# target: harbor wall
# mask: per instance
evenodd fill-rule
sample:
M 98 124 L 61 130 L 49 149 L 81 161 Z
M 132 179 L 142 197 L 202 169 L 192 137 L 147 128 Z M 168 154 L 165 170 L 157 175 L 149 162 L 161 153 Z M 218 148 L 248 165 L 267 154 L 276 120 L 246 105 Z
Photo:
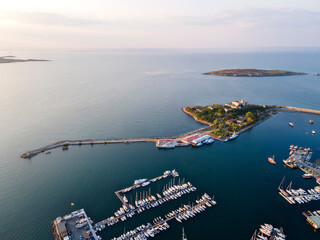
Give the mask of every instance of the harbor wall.
M 64 140 L 53 143 L 37 149 L 31 150 L 20 155 L 21 158 L 30 158 L 35 156 L 40 153 L 48 151 L 56 148 L 61 147 L 72 145 L 86 145 L 101 144 L 120 143 L 124 143 L 147 142 L 156 142 L 161 139 L 176 139 L 180 138 L 197 133 L 203 132 L 210 129 L 212 126 L 207 122 L 198 119 L 190 113 L 183 108 L 182 110 L 187 114 L 193 117 L 195 121 L 205 124 L 209 126 L 198 129 L 178 136 L 168 137 L 162 137 L 140 138 L 123 138 L 101 139 L 95 139 L 73 140 Z M 313 114 L 320 114 L 320 110 L 307 109 L 287 106 L 275 105 L 267 105 L 277 111 L 292 111 L 308 113 Z M 243 129 L 238 132 L 239 134 L 250 129 L 260 123 L 266 119 L 260 121 L 248 127 Z M 217 140 L 221 141 L 223 140 L 218 138 L 212 137 Z

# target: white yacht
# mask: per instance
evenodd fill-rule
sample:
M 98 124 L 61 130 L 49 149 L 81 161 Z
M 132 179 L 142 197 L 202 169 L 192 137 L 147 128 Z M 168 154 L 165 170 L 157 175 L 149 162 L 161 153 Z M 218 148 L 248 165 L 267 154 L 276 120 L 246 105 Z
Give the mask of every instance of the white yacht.
M 134 181 L 134 185 L 137 185 L 145 182 L 146 181 L 148 180 L 146 179 L 139 179 Z
M 230 138 L 228 139 L 229 141 L 233 140 L 239 136 L 234 132 Z

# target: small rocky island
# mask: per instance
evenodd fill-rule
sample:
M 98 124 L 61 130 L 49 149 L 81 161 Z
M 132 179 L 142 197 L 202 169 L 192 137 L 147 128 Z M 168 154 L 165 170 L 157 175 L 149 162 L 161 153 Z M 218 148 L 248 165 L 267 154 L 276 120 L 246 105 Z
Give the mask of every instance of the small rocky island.
M 244 131 L 269 118 L 272 114 L 276 112 L 274 108 L 270 106 L 262 105 L 256 105 L 248 104 L 246 101 L 242 100 L 240 101 L 233 101 L 224 105 L 214 104 L 206 106 L 192 106 L 183 108 L 183 111 L 187 114 L 191 116 L 197 121 L 208 125 L 212 127 L 210 135 L 215 138 L 226 138 L 230 136 L 234 131 L 239 133 Z
M 223 69 L 225 70 L 220 70 L 203 73 L 205 75 L 212 75 L 223 76 L 242 77 L 260 77 L 279 76 L 285 76 L 300 75 L 304 75 L 307 73 L 289 71 L 283 70 L 271 70 L 251 69 Z
M 23 62 L 27 62 L 42 61 L 49 61 L 51 60 L 35 59 L 18 59 L 14 56 L 2 56 L 4 57 L 0 57 L 0 63 L 10 63 Z

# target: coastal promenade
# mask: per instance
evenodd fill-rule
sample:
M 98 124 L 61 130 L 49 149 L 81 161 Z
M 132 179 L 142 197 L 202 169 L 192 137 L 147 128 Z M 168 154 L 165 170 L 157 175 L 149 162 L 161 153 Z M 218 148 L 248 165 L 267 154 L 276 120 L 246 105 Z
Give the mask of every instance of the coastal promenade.
M 165 139 L 170 139 L 178 141 L 180 139 L 193 134 L 208 134 L 212 130 L 212 126 L 207 126 L 178 136 L 166 137 L 160 137 L 138 138 L 114 138 L 98 139 L 68 140 L 64 140 L 53 143 L 37 149 L 31 150 L 21 154 L 21 158 L 31 158 L 41 153 L 44 153 L 56 148 L 62 147 L 64 150 L 68 149 L 68 146 L 79 145 L 77 146 L 86 145 L 106 144 L 119 143 L 123 143 L 130 144 L 128 143 L 148 142 L 152 142 L 156 143 L 158 140 Z M 316 114 L 320 115 L 320 110 L 316 110 L 301 108 L 287 106 L 275 105 L 266 105 L 272 110 L 279 112 L 279 111 L 294 112 L 302 112 L 312 114 Z M 257 122 L 245 128 L 241 129 L 238 133 L 239 134 L 248 130 L 266 120 L 266 119 Z M 212 137 L 216 140 L 221 141 L 225 141 L 221 138 Z M 181 144 L 177 143 L 177 146 L 186 146 L 189 144 Z M 186 111 L 183 111 L 189 115 Z M 201 122 L 205 125 L 206 123 Z M 197 119 L 194 120 L 198 121 Z

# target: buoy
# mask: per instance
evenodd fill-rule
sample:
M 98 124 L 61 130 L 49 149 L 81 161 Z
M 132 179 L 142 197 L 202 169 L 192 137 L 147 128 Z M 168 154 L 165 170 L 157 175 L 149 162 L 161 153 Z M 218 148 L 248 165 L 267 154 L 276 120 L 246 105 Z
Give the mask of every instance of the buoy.
M 72 208 L 74 205 L 74 203 L 71 203 Z

